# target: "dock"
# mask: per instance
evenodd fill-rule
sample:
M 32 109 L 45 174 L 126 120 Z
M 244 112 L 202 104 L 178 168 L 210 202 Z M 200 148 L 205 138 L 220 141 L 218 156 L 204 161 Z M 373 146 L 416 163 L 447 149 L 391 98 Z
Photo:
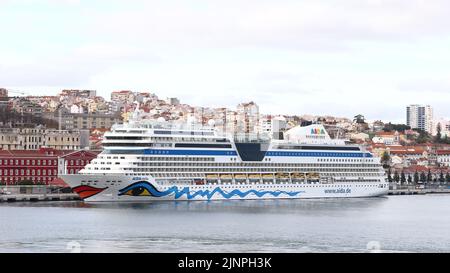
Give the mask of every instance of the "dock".
M 9 186 L 2 185 L 0 188 L 0 202 L 26 202 L 49 201 L 67 201 L 80 200 L 80 198 L 77 194 L 70 191 L 70 189 L 66 189 L 59 187 L 55 187 L 43 185 L 7 185 Z
M 433 188 L 429 189 L 425 188 L 427 189 L 391 189 L 389 190 L 388 195 L 409 195 L 428 194 L 437 194 L 450 193 L 450 189 L 448 188 Z
M 422 190 L 418 189 L 397 189 L 393 190 L 389 190 L 388 195 L 413 195 L 424 194 L 426 193 Z
M 71 193 L 58 193 L 54 194 L 18 194 L 4 195 L 0 195 L 0 202 L 27 202 L 48 201 L 69 201 L 80 200 L 79 196 L 77 194 Z

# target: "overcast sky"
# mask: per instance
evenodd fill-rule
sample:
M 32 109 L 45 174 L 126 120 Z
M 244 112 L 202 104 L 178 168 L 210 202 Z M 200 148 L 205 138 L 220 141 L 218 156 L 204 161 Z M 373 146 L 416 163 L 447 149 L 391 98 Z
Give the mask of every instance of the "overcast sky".
M 412 103 L 430 104 L 435 108 L 435 117 L 450 117 L 450 0 L 316 0 L 270 1 L 260 0 L 192 1 L 104 0 L 0 0 L 0 87 L 23 90 L 34 95 L 55 94 L 64 88 L 96 89 L 99 94 L 108 98 L 111 91 L 121 89 L 154 92 L 161 97 L 179 97 L 182 102 L 194 105 L 235 107 L 239 102 L 253 100 L 260 105 L 260 112 L 276 114 L 325 114 L 351 117 L 360 112 L 370 120 L 381 119 L 386 121 L 405 122 L 405 106 Z

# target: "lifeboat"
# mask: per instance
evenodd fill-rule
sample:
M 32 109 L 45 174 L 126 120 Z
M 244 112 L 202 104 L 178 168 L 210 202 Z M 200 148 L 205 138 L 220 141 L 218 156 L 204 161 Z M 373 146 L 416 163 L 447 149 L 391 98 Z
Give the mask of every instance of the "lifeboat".
M 249 179 L 260 179 L 261 175 L 260 177 L 260 174 L 249 174 L 248 178 L 249 176 Z
M 245 174 L 236 174 L 234 175 L 235 179 L 246 179 L 247 177 L 247 175 Z
M 221 174 L 220 177 L 222 179 L 232 179 L 233 177 L 233 175 L 231 174 Z
M 304 179 L 304 173 L 299 173 L 295 172 L 291 174 L 291 178 L 296 179 Z
M 205 183 L 206 182 L 202 179 L 197 179 L 195 180 L 194 181 L 195 185 L 204 185 Z
M 307 178 L 310 179 L 319 179 L 320 177 L 321 176 L 317 173 L 307 173 Z
M 283 179 L 289 178 L 289 173 L 278 173 L 277 172 L 276 177 L 281 179 L 285 178 Z
M 206 178 L 209 179 L 217 179 L 218 178 L 218 174 L 206 174 Z

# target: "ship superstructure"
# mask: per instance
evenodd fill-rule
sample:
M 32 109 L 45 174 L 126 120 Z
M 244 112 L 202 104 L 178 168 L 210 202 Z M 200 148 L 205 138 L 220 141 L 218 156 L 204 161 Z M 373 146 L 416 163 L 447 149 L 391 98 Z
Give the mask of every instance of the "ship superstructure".
M 381 196 L 388 192 L 388 184 L 379 158 L 364 150 L 362 146 L 346 144 L 343 140 L 331 139 L 322 125 L 316 124 L 303 127 L 295 127 L 286 132 L 284 139 L 280 140 L 244 135 L 236 136 L 217 132 L 213 126 L 200 126 L 190 123 L 151 122 L 134 117 L 130 123 L 113 126 L 110 132 L 105 133 L 103 143 L 104 151 L 78 174 L 66 174 L 61 176 L 85 201 L 130 201 L 252 199 L 297 198 L 355 197 Z

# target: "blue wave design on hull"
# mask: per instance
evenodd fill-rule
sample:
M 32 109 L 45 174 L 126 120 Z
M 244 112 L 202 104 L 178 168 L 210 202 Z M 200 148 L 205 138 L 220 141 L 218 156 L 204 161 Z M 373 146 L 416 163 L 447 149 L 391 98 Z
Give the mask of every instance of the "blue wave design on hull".
M 230 192 L 225 191 L 218 187 L 217 187 L 212 190 L 200 190 L 192 192 L 190 191 L 189 187 L 185 187 L 181 190 L 174 186 L 164 191 L 160 191 L 156 189 L 153 185 L 148 182 L 144 181 L 140 181 L 132 184 L 120 190 L 118 195 L 145 196 L 164 197 L 173 194 L 175 199 L 178 199 L 184 195 L 186 195 L 187 199 L 190 200 L 195 198 L 199 196 L 201 197 L 205 197 L 209 200 L 217 193 L 222 195 L 224 198 L 228 199 L 236 195 L 242 198 L 244 198 L 250 194 L 254 194 L 258 197 L 262 197 L 268 194 L 277 197 L 282 194 L 287 195 L 292 197 L 304 192 L 305 191 L 295 191 L 291 192 L 285 191 L 258 191 L 253 189 L 243 192 L 237 189 L 235 189 Z

